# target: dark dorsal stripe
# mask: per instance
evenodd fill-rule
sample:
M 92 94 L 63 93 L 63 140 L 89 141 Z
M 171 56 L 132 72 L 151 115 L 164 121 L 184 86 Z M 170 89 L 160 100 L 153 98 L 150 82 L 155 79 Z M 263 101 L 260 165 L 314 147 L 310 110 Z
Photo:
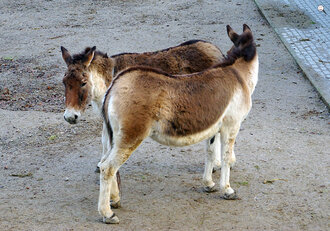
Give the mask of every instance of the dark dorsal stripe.
M 185 41 L 187 42 L 182 43 L 176 47 L 181 46 L 185 46 L 194 44 L 200 42 L 209 43 L 203 40 L 188 40 L 190 41 Z
M 251 33 L 243 33 L 238 40 L 237 44 L 238 46 L 239 47 L 235 46 L 227 53 L 227 55 L 224 60 L 220 63 L 214 66 L 215 68 L 220 67 L 224 67 L 229 66 L 234 64 L 237 59 L 243 57 L 245 61 L 249 62 L 250 61 L 255 57 L 256 53 L 256 45 L 254 41 L 253 42 L 253 37 Z M 243 42 L 244 46 L 242 48 L 239 42 Z
M 166 76 L 172 78 L 176 78 L 176 77 L 165 72 L 160 69 L 155 68 L 146 66 L 132 66 L 134 67 L 130 67 L 118 73 L 115 77 L 112 82 L 112 85 L 120 77 L 126 74 L 127 73 L 132 72 L 137 70 L 141 71 L 152 72 Z M 108 91 L 110 90 L 109 88 Z M 110 87 L 111 89 L 111 86 Z
M 209 43 L 203 40 L 190 40 L 188 41 L 187 41 L 176 46 L 167 48 L 162 50 L 151 52 L 147 52 L 145 53 L 154 54 L 162 52 L 169 51 L 169 50 L 184 46 L 186 46 L 194 44 L 200 42 Z M 112 55 L 111 58 L 115 58 L 119 56 L 128 55 L 135 55 L 144 54 L 142 53 L 120 53 L 118 54 Z
M 86 60 L 86 55 L 90 50 L 91 48 L 90 47 L 86 47 L 84 51 L 78 54 L 76 54 L 72 56 L 73 60 L 73 63 L 77 63 L 82 62 Z M 108 58 L 108 55 L 107 54 L 100 51 L 95 51 L 93 60 L 97 57 Z

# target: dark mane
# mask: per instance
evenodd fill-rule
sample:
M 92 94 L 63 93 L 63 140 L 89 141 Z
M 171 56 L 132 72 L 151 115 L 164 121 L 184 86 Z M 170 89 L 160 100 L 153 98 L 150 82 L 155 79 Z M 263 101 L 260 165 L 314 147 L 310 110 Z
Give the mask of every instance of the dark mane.
M 111 56 L 111 58 L 114 58 L 120 56 L 127 55 L 140 54 L 138 53 L 130 53 L 125 52 L 117 54 Z
M 176 47 L 181 46 L 191 45 L 199 42 L 202 42 L 209 43 L 203 40 L 190 40 L 188 41 L 187 41 L 183 43 L 182 43 Z
M 171 75 L 160 69 L 152 67 L 144 66 L 132 66 L 134 67 L 130 67 L 120 72 L 115 76 L 114 80 L 127 73 L 138 70 L 145 71 L 150 71 L 155 73 L 164 75 L 165 76 L 175 78 L 175 76 Z
M 86 47 L 84 51 L 78 54 L 76 54 L 72 56 L 73 62 L 74 63 L 79 63 L 85 61 L 86 57 L 86 55 L 91 49 L 91 47 Z M 108 55 L 107 54 L 100 51 L 95 51 L 93 60 L 97 57 L 108 58 Z
M 176 46 L 167 48 L 162 50 L 151 52 L 145 52 L 143 53 L 151 54 L 155 54 L 161 52 L 163 52 L 180 47 L 185 46 L 191 45 L 199 42 L 209 43 L 203 40 L 190 40 L 188 41 L 187 41 Z M 111 58 L 115 58 L 119 56 L 128 55 L 135 55 L 144 54 L 142 53 L 127 53 L 126 52 L 117 54 L 111 56 Z
M 250 61 L 255 57 L 256 53 L 256 45 L 253 39 L 253 37 L 251 33 L 243 33 L 239 38 L 237 42 L 227 53 L 223 61 L 218 64 L 217 64 L 213 67 L 224 67 L 229 66 L 234 64 L 237 59 L 243 57 L 245 61 L 249 62 Z

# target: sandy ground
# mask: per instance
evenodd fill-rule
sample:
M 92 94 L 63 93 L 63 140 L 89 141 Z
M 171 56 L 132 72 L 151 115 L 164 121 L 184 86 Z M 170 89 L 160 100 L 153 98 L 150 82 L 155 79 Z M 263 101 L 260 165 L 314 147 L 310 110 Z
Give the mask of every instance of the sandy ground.
M 229 0 L 155 1 L 151 0 L 139 1 L 80 1 L 76 0 L 64 1 L 13 1 L 5 0 L 0 2 L 0 27 L 1 31 L 0 56 L 0 230 L 239 230 L 329 230 L 329 179 L 330 121 L 328 112 L 318 95 L 274 33 L 257 11 L 253 1 Z M 89 109 L 78 124 L 73 126 L 65 122 L 62 115 L 64 110 L 62 78 L 66 68 L 60 53 L 60 45 L 65 46 L 73 53 L 82 51 L 84 47 L 96 45 L 99 50 L 110 53 L 151 51 L 173 46 L 190 39 L 203 39 L 217 44 L 223 51 L 227 51 L 231 44 L 226 34 L 225 25 L 229 24 L 238 32 L 246 22 L 253 30 L 258 47 L 260 66 L 259 82 L 253 97 L 254 105 L 239 134 L 236 144 L 237 163 L 231 174 L 232 187 L 237 190 L 241 200 L 227 201 L 220 198 L 219 192 L 210 194 L 203 192 L 201 180 L 205 156 L 203 143 L 183 148 L 174 148 L 163 146 L 151 140 L 144 142 L 121 169 L 122 185 L 122 208 L 115 211 L 121 220 L 120 225 L 104 225 L 97 211 L 98 187 L 98 176 L 94 170 L 101 154 L 101 122 Z M 219 184 L 219 171 L 213 176 Z

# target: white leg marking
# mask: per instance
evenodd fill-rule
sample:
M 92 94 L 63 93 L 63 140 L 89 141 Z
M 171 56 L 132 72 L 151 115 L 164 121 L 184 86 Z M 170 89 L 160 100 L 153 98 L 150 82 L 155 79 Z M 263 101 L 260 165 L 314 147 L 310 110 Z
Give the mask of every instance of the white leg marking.
M 103 123 L 102 140 L 102 144 L 103 150 L 101 159 L 97 166 L 100 167 L 100 166 L 105 160 L 108 156 L 109 150 L 111 149 L 110 142 L 106 127 L 104 123 Z
M 236 162 L 236 158 L 234 150 L 232 150 L 231 156 L 229 160 L 230 167 L 233 168 L 234 167 Z
M 111 217 L 113 214 L 110 207 L 110 189 L 111 191 L 110 183 L 111 179 L 105 179 L 104 175 L 101 170 L 100 177 L 100 192 L 99 196 L 98 209 L 101 216 L 106 217 Z
M 217 133 L 215 136 L 215 138 L 214 143 L 211 145 L 211 149 L 212 147 L 214 154 L 215 152 L 215 159 L 213 164 L 213 168 L 216 169 L 222 168 L 221 167 L 221 146 L 220 133 Z
M 110 196 L 112 191 L 113 181 L 115 181 L 116 173 L 119 168 L 117 164 L 116 163 L 115 159 L 118 152 L 117 152 L 116 148 L 113 148 L 107 158 L 101 163 L 100 168 L 100 192 L 99 196 L 98 209 L 101 216 L 105 219 L 109 219 L 112 217 L 113 213 L 110 207 Z
M 205 163 L 205 167 L 203 177 L 203 182 L 206 187 L 208 187 L 204 190 L 209 191 L 207 190 L 213 188 L 215 184 L 212 179 L 213 165 L 213 164 L 215 160 L 215 153 L 212 146 L 214 146 L 212 142 L 212 144 L 210 144 L 210 139 L 209 139 L 207 140 L 206 141 L 206 151 L 207 153 Z
M 239 124 L 237 125 L 227 126 L 223 126 L 221 129 L 221 149 L 222 159 L 220 183 L 220 189 L 221 191 L 227 199 L 235 199 L 230 197 L 230 195 L 234 194 L 235 192 L 230 186 L 230 159 L 232 158 L 232 154 L 233 148 L 235 141 L 235 139 L 239 130 Z
M 119 190 L 117 181 L 116 176 L 117 175 L 115 175 L 112 180 L 111 183 L 111 199 L 114 203 L 118 203 L 120 201 Z

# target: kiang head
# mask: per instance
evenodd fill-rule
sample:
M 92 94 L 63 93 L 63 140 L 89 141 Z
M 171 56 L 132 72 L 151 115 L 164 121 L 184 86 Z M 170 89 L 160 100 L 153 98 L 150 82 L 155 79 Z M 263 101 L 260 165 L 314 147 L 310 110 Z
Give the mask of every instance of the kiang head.
M 245 61 L 250 61 L 255 57 L 256 53 L 256 47 L 251 30 L 248 25 L 244 24 L 243 27 L 243 33 L 239 35 L 228 25 L 227 26 L 227 33 L 229 37 L 234 44 L 232 48 L 228 51 L 228 55 L 235 56 L 236 58 L 241 57 L 243 57 Z
M 77 55 L 71 56 L 67 49 L 61 46 L 62 56 L 64 60 L 67 65 L 67 70 L 65 74 L 63 79 L 63 83 L 65 87 L 65 103 L 66 109 L 64 113 L 64 119 L 71 124 L 77 123 L 79 118 L 81 114 L 85 109 L 90 100 L 89 93 L 91 87 L 90 78 L 90 73 L 88 69 L 94 57 L 96 48 L 95 46 L 91 48 L 86 48 L 84 52 Z

